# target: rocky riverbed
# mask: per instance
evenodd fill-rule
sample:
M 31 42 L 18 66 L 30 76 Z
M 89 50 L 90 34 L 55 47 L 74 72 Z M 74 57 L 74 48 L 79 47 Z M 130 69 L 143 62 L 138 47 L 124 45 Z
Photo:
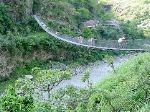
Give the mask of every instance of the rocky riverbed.
M 90 82 L 92 82 L 94 86 L 97 82 L 98 82 L 105 79 L 107 76 L 111 74 L 112 70 L 112 68 L 104 61 L 96 61 L 98 62 L 87 64 L 89 65 L 86 65 L 76 68 L 77 70 L 77 74 L 73 76 L 72 77 L 70 80 L 63 80 L 58 86 L 54 88 L 54 90 L 58 90 L 57 89 L 65 87 L 69 85 L 72 85 L 79 88 L 85 88 L 87 87 L 87 83 L 82 82 L 81 77 L 82 79 L 82 75 L 85 69 L 88 69 L 90 73 L 90 77 L 89 78 Z M 114 64 L 115 68 L 123 63 L 136 55 L 137 54 L 127 54 L 129 55 L 119 56 L 114 58 Z M 44 99 L 48 99 L 48 92 L 43 92 L 43 97 Z

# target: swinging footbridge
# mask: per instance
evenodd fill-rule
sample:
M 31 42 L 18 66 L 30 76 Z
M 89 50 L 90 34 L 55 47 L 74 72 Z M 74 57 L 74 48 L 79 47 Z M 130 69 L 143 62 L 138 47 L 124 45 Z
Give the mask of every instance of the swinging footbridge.
M 105 39 L 98 40 L 94 40 L 81 38 L 77 38 L 73 37 L 63 34 L 60 33 L 46 26 L 46 24 L 44 22 L 39 16 L 35 15 L 33 16 L 41 28 L 50 35 L 57 39 L 58 39 L 65 42 L 79 46 L 81 46 L 89 48 L 94 48 L 104 50 L 113 50 L 130 51 L 148 51 L 149 48 L 150 50 L 150 39 L 138 39 L 130 40 L 126 40 L 124 45 L 122 46 L 119 45 L 118 40 L 103 40 Z

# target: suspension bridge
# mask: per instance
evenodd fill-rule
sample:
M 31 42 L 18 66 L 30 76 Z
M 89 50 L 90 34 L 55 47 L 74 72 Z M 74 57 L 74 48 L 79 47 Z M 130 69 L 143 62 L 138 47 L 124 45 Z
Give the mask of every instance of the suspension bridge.
M 118 40 L 103 40 L 105 39 L 97 40 L 93 40 L 81 38 L 72 37 L 64 34 L 62 34 L 46 26 L 46 24 L 44 22 L 39 16 L 35 15 L 33 16 L 41 28 L 50 35 L 57 39 L 58 39 L 65 42 L 79 46 L 81 46 L 89 48 L 94 48 L 104 50 L 113 50 L 130 51 L 148 51 L 149 48 L 150 50 L 150 39 L 138 39 L 130 40 L 126 40 L 122 47 L 119 45 Z

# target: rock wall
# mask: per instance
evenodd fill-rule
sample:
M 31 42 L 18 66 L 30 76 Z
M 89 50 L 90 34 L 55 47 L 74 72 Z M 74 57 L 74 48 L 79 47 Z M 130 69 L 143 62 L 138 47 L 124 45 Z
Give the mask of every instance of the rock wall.
M 36 59 L 38 60 L 42 60 L 45 61 L 49 59 L 57 59 L 61 60 L 64 59 L 64 61 L 67 57 L 67 52 L 62 49 L 57 53 L 56 54 L 51 52 L 52 51 L 47 51 L 49 52 L 42 50 L 34 51 L 33 53 L 25 55 L 20 55 L 12 56 L 10 53 L 6 52 L 0 51 L 0 80 L 2 80 L 8 77 L 9 77 L 10 74 L 17 65 L 22 62 L 29 62 Z
M 0 55 L 0 79 L 2 79 L 9 76 L 10 72 L 11 73 L 14 66 L 13 62 L 11 60 L 10 55 L 7 55 L 9 54 L 5 52 L 1 52 Z

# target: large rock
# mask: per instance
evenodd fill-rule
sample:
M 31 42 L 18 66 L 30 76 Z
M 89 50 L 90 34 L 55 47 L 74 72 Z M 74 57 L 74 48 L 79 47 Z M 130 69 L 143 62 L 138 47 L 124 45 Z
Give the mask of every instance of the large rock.
M 25 78 L 31 80 L 33 79 L 33 76 L 31 75 L 25 75 Z

